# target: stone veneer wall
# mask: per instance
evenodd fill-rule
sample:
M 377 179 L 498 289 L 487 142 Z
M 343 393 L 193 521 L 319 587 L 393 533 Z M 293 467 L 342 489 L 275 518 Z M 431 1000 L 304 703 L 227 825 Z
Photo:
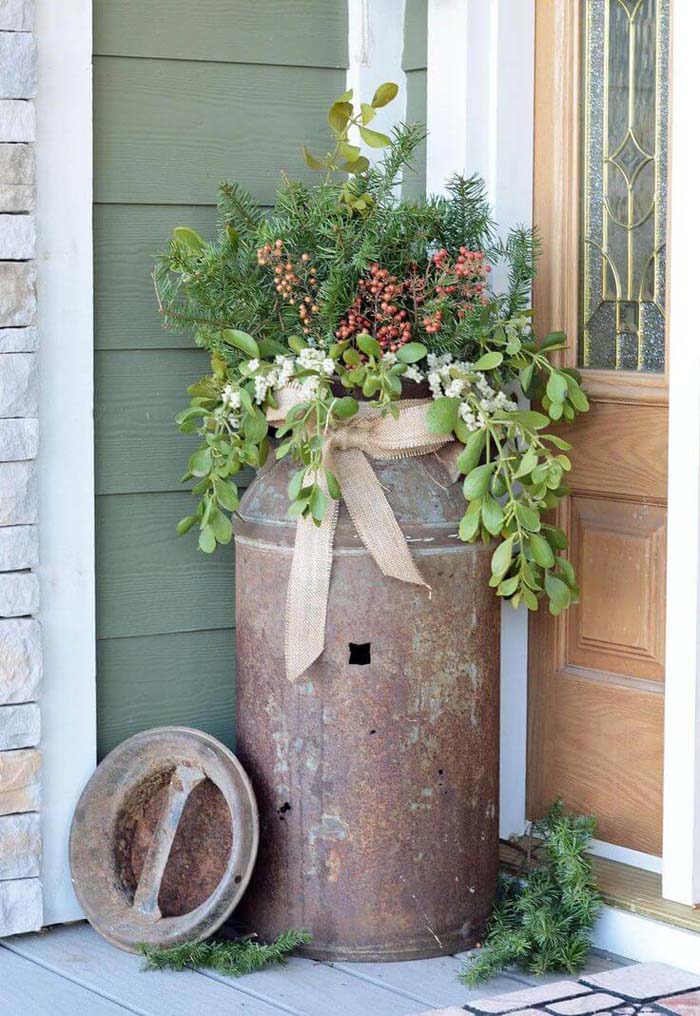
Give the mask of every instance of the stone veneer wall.
M 40 803 L 40 728 L 38 699 L 42 665 L 38 611 L 38 549 L 36 460 L 38 441 L 38 420 L 35 242 L 35 167 L 34 148 L 35 136 L 36 44 L 33 32 L 33 0 L 0 0 L 0 936 L 33 930 L 42 926 Z

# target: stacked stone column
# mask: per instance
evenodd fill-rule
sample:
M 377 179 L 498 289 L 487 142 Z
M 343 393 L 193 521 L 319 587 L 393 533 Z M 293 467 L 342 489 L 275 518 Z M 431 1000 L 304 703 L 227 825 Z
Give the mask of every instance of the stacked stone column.
M 39 695 L 42 665 L 38 609 L 38 524 L 36 462 L 38 447 L 38 418 L 35 240 L 35 137 L 36 47 L 33 29 L 33 0 L 0 0 L 0 937 L 39 928 L 42 924 L 40 804 Z

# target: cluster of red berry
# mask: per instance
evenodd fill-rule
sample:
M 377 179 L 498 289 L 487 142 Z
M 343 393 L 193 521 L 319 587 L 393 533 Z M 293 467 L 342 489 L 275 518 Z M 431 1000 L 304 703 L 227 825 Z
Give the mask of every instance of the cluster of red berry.
M 285 253 L 282 239 L 277 239 L 274 244 L 266 244 L 257 250 L 257 260 L 259 266 L 274 266 L 275 288 L 281 299 L 291 306 L 298 307 L 298 312 L 305 334 L 309 334 L 313 315 L 319 311 L 315 299 L 315 294 L 318 284 L 316 269 L 310 262 L 311 258 L 308 253 L 303 253 L 295 264 Z
M 441 249 L 433 255 L 432 262 L 438 273 L 438 281 L 435 287 L 437 295 L 455 295 L 469 307 L 477 303 L 485 304 L 489 301 L 485 291 L 485 282 L 492 267 L 486 263 L 484 253 L 480 251 L 471 251 L 462 245 L 459 249 L 459 254 L 454 263 L 447 250 Z
M 378 265 L 374 263 L 370 268 L 369 277 L 360 279 L 356 296 L 345 317 L 340 322 L 335 334 L 338 339 L 348 339 L 358 334 L 367 333 L 376 338 L 383 350 L 393 352 L 412 339 L 412 329 L 407 310 L 399 306 L 410 285 L 409 280 L 400 280 Z
M 431 334 L 435 334 L 440 330 L 442 323 L 442 311 L 437 310 L 423 318 L 423 323 L 426 333 Z

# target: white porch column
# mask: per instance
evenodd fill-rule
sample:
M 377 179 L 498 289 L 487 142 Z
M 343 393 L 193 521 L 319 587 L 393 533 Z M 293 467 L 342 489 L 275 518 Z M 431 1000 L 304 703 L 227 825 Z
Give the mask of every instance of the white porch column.
M 44 851 L 42 870 L 45 924 L 73 920 L 83 915 L 72 891 L 68 861 L 68 832 L 79 793 L 95 767 L 96 748 L 93 387 L 92 175 L 92 0 L 64 0 L 38 4 L 39 70 L 37 173 L 38 322 L 41 336 L 40 383 L 41 438 L 39 460 L 41 622 L 44 642 L 44 682 L 42 696 L 44 806 L 42 812 Z
M 478 173 L 485 179 L 498 225 L 503 231 L 516 224 L 531 225 L 532 217 L 534 85 L 534 0 L 429 0 L 428 14 L 427 141 L 427 193 L 441 193 L 446 178 L 455 172 Z M 503 604 L 501 646 L 501 777 L 500 828 L 502 837 L 523 831 L 525 821 L 526 736 L 527 722 L 527 612 Z
M 405 0 L 348 0 L 348 25 L 349 63 L 346 80 L 348 89 L 353 89 L 355 104 L 370 101 L 377 86 L 389 80 L 399 85 L 400 91 L 396 99 L 388 106 L 379 110 L 376 118 L 372 123 L 372 128 L 387 134 L 394 123 L 405 120 L 406 110 L 406 75 L 402 68 L 405 7 Z M 381 158 L 382 152 L 364 147 L 364 154 L 371 159 Z
M 700 191 L 697 180 L 697 139 L 688 127 L 696 113 L 697 96 L 700 92 L 700 63 L 695 45 L 700 19 L 695 0 L 675 0 L 672 9 L 671 105 L 672 110 L 669 236 L 669 351 L 670 375 L 667 598 L 663 854 L 663 895 L 683 904 L 700 904 L 700 344 L 698 322 L 697 246 L 700 233 Z

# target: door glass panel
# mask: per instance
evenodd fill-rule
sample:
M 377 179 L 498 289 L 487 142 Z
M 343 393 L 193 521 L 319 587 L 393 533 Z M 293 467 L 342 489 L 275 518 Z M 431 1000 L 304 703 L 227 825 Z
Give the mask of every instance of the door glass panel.
M 583 7 L 583 106 L 581 335 L 578 363 L 583 367 L 662 373 L 665 367 L 665 258 L 668 116 L 669 0 L 585 0 Z

